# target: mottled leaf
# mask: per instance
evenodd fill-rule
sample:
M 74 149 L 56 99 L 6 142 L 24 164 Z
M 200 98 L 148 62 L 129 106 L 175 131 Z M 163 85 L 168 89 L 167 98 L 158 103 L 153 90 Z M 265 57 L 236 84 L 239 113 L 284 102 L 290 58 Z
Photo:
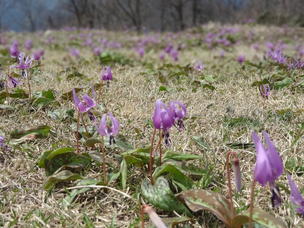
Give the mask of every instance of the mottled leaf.
M 216 216 L 224 223 L 225 223 L 228 227 L 231 222 L 234 216 L 234 211 L 230 208 L 228 199 L 218 193 L 206 190 L 191 190 L 185 191 L 179 194 L 178 195 L 179 198 L 184 201 L 188 208 L 194 212 L 196 212 L 202 210 L 207 210 L 214 214 Z
M 48 191 L 50 190 L 58 183 L 64 182 L 71 181 L 79 179 L 81 179 L 81 176 L 78 174 L 72 173 L 71 171 L 67 170 L 63 170 L 51 176 L 49 176 L 44 185 L 44 189 Z
M 170 188 L 169 185 L 168 181 L 163 177 L 159 177 L 156 181 L 154 185 L 153 185 L 146 179 L 142 182 L 141 187 L 141 191 L 144 198 L 155 207 L 169 212 L 176 211 L 176 212 L 190 216 L 191 214 L 184 204 L 177 200 Z

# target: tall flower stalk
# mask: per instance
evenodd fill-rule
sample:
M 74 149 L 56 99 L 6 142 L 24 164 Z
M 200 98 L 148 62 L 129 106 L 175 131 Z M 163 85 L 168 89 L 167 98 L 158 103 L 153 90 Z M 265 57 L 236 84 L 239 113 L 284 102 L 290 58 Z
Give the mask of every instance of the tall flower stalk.
M 262 143 L 258 135 L 254 132 L 252 133 L 252 137 L 255 147 L 257 153 L 256 158 L 256 163 L 254 172 L 254 176 L 251 189 L 250 211 L 250 215 L 251 227 L 252 225 L 252 221 L 254 202 L 254 191 L 256 182 L 260 183 L 263 187 L 269 184 L 271 190 L 276 188 L 275 184 L 275 180 L 283 173 L 283 163 L 281 158 L 269 136 L 267 132 L 264 131 L 263 133 L 267 146 L 266 148 Z
M 82 97 L 82 100 L 80 100 L 76 93 L 75 89 L 73 89 L 72 92 L 73 96 L 73 100 L 77 114 L 77 138 L 76 136 L 77 144 L 77 153 L 79 153 L 79 139 L 78 134 L 79 136 L 80 119 L 81 119 L 84 125 L 86 132 L 88 132 L 88 131 L 83 118 L 83 114 L 89 112 L 90 109 L 96 106 L 94 99 L 93 99 L 86 94 Z
M 109 137 L 109 143 L 111 146 L 114 142 L 115 144 L 115 138 L 114 138 L 119 132 L 120 125 L 118 120 L 111 114 L 113 113 L 107 113 L 109 114 L 104 114 L 101 119 L 101 121 L 98 127 L 97 128 L 98 133 L 102 136 L 102 142 L 100 145 L 100 151 L 102 156 L 103 164 L 102 162 L 103 178 L 105 183 L 109 182 L 108 181 L 108 175 L 106 161 L 106 153 L 105 148 L 103 142 L 103 137 L 105 137 L 105 136 Z

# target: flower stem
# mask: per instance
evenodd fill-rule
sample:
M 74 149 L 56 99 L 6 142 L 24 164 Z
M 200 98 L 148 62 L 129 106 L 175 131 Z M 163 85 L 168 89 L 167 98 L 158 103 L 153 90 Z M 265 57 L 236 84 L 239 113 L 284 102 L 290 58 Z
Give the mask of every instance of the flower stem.
M 103 176 L 104 182 L 106 185 L 108 181 L 107 178 L 107 171 L 106 160 L 106 156 L 105 149 L 103 145 L 103 143 L 101 143 L 100 146 L 100 150 L 102 157 L 103 162 L 102 164 Z
M 83 117 L 83 114 L 81 114 L 81 120 L 84 126 L 86 133 L 89 134 L 86 124 Z
M 80 114 L 78 110 L 77 115 L 77 128 L 76 132 L 77 130 L 76 134 L 77 146 L 77 154 L 79 154 L 79 129 L 80 121 L 79 117 L 80 119 Z
M 159 146 L 160 160 L 160 167 L 162 164 L 162 148 L 161 141 L 162 143 L 163 134 L 162 130 L 159 130 Z
M 256 183 L 254 179 L 253 180 L 251 187 L 250 201 L 250 205 L 249 212 L 250 223 L 249 227 L 252 228 L 253 228 L 253 217 L 254 201 L 254 197 L 255 183 Z
M 152 172 L 154 160 L 153 148 L 154 144 L 155 137 L 156 131 L 156 130 L 154 127 L 153 133 L 152 135 L 150 145 L 151 143 L 150 150 L 150 158 L 148 166 L 150 167 L 148 167 L 149 171 L 149 175 L 151 179 L 151 184 L 153 184 L 154 180 L 153 182 Z
M 29 92 L 29 96 L 30 100 L 32 96 L 31 88 L 30 79 L 29 73 L 28 75 L 27 71 L 25 71 L 27 79 L 28 88 Z

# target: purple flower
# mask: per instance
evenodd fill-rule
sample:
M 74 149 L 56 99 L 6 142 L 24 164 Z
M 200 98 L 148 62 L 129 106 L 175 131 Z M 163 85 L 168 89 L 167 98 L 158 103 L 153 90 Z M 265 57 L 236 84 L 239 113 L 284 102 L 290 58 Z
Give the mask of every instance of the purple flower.
M 240 64 L 244 63 L 246 59 L 245 60 L 245 56 L 241 55 L 240 54 L 237 58 L 237 60 Z
M 274 49 L 276 50 L 271 50 L 267 52 L 267 56 L 275 62 L 276 62 L 280 64 L 285 64 L 287 63 L 287 59 L 286 58 L 283 54 L 280 49 Z
M 163 52 L 162 51 L 159 55 L 160 60 L 162 60 L 162 62 L 165 58 L 165 53 Z
M 174 61 L 178 61 L 179 55 L 179 53 L 177 49 L 173 48 L 170 53 L 170 55 Z
M 11 57 L 16 58 L 20 55 L 18 54 L 20 54 L 18 41 L 15 40 L 10 47 L 10 53 Z
M 11 148 L 7 145 L 5 143 L 5 138 L 2 136 L 0 136 L 0 150 L 5 151 L 3 152 L 7 152 L 11 150 Z
M 172 109 L 173 114 L 174 124 L 176 124 L 179 130 L 184 129 L 184 127 L 183 120 L 186 115 L 187 111 L 186 110 L 186 106 L 182 103 L 178 101 L 171 101 L 169 104 L 171 111 Z
M 116 136 L 119 132 L 120 125 L 118 120 L 111 114 L 113 113 L 108 113 L 110 114 L 105 114 L 103 115 L 99 126 L 97 129 L 98 133 L 102 136 L 108 136 L 110 139 L 110 145 L 115 142 L 114 136 Z M 109 123 L 106 121 L 109 120 Z
M 80 51 L 78 49 L 72 48 L 71 48 L 69 52 L 71 56 L 78 58 L 80 57 Z
M 193 68 L 198 71 L 202 71 L 204 68 L 204 64 L 203 66 L 202 62 L 197 62 L 195 63 Z
M 145 48 L 143 47 L 138 47 L 135 49 L 139 56 L 142 57 L 144 56 L 145 52 Z
M 10 76 L 8 76 L 7 86 L 10 88 L 16 88 L 17 86 L 17 85 L 21 84 L 21 82 L 15 78 L 14 78 Z
M 82 97 L 83 99 L 81 102 L 80 100 L 76 93 L 75 89 L 74 88 L 72 92 L 73 94 L 73 98 L 74 104 L 77 110 L 82 113 L 88 112 L 90 109 L 96 106 L 96 104 L 94 100 L 86 94 Z
M 270 94 L 270 86 L 267 84 L 262 84 L 264 85 L 260 85 L 259 88 L 260 93 L 263 98 L 268 98 Z
M 101 80 L 108 81 L 113 79 L 112 74 L 112 72 L 111 67 L 107 66 L 101 74 Z
M 264 135 L 267 146 L 267 148 L 264 147 L 260 139 L 256 133 L 254 131 L 252 134 L 252 138 L 254 142 L 257 154 L 256 159 L 256 164 L 254 174 L 256 182 L 257 181 L 263 186 L 265 186 L 269 182 L 270 186 L 274 186 L 274 183 L 277 178 L 283 173 L 283 164 L 279 154 L 276 149 L 274 145 L 270 139 L 269 135 L 264 131 L 263 134 Z
M 37 61 L 41 60 L 41 59 L 44 54 L 44 50 L 36 50 L 38 51 L 34 51 L 32 55 L 33 59 Z
M 173 48 L 173 45 L 172 44 L 168 44 L 164 50 L 167 54 L 170 54 Z
M 291 192 L 290 199 L 292 202 L 293 203 L 298 206 L 297 210 L 297 213 L 304 215 L 304 199 L 301 194 L 297 186 L 293 180 L 292 179 L 290 175 L 287 175 L 288 179 L 288 181 L 290 188 Z
M 25 45 L 24 43 L 24 47 L 28 50 L 32 49 L 33 44 L 32 40 L 26 40 Z
M 93 50 L 92 49 L 94 55 L 96 56 L 100 56 L 102 52 L 102 48 L 98 47 L 94 47 Z
M 33 60 L 31 56 L 27 56 L 26 58 L 24 53 L 20 53 L 18 57 L 19 63 L 19 64 L 14 67 L 22 70 L 30 69 L 29 68 L 31 67 L 32 61 Z
M 172 127 L 174 123 L 175 114 L 174 111 L 160 100 L 157 100 L 155 104 L 155 106 L 154 113 L 152 118 L 154 126 L 157 129 L 162 129 L 165 131 Z

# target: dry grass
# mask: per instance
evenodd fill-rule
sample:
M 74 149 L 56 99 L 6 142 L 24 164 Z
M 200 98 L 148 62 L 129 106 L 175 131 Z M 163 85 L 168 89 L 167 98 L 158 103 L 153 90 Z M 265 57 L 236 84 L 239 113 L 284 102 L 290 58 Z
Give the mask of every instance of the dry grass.
M 185 122 L 186 130 L 180 133 L 175 129 L 171 133 L 173 143 L 172 150 L 182 153 L 202 154 L 205 158 L 199 165 L 203 167 L 214 166 L 215 178 L 210 188 L 226 191 L 223 174 L 226 152 L 231 150 L 226 143 L 243 142 L 251 142 L 251 134 L 253 130 L 266 130 L 274 141 L 285 163 L 294 158 L 303 169 L 304 140 L 302 136 L 297 143 L 293 144 L 295 133 L 299 131 L 299 124 L 303 122 L 304 97 L 302 92 L 294 92 L 289 88 L 272 91 L 270 99 L 264 100 L 259 94 L 257 88 L 250 86 L 253 82 L 273 73 L 276 70 L 270 67 L 261 73 L 257 69 L 247 66 L 243 69 L 235 60 L 237 54 L 244 54 L 248 59 L 255 61 L 263 55 L 262 51 L 257 53 L 249 46 L 253 43 L 263 44 L 269 40 L 288 40 L 288 50 L 292 53 L 294 46 L 303 42 L 303 37 L 294 38 L 295 34 L 303 34 L 304 30 L 289 29 L 288 33 L 280 28 L 237 26 L 242 32 L 242 39 L 239 44 L 229 50 L 224 59 L 219 58 L 219 49 L 212 50 L 202 46 L 187 47 L 181 51 L 179 64 L 184 65 L 200 60 L 206 65 L 203 74 L 212 76 L 217 80 L 212 84 L 217 88 L 213 91 L 202 87 L 193 92 L 190 82 L 198 78 L 199 74 L 195 72 L 188 75 L 189 79 L 175 83 L 169 80 L 166 86 L 170 92 L 160 92 L 158 87 L 162 84 L 154 73 L 142 74 L 148 70 L 133 52 L 133 48 L 122 48 L 119 52 L 131 59 L 135 59 L 135 66 L 123 65 L 114 65 L 113 70 L 114 80 L 99 102 L 107 104 L 107 108 L 121 121 L 121 132 L 134 147 L 141 147 L 148 144 L 152 129 L 146 125 L 151 117 L 155 100 L 160 98 L 165 101 L 180 100 L 187 105 L 188 117 Z M 58 146 L 75 146 L 75 139 L 70 123 L 50 118 L 45 110 L 28 111 L 28 104 L 20 104 L 20 101 L 11 101 L 17 108 L 15 112 L 2 112 L 0 118 L 1 130 L 8 138 L 10 132 L 16 129 L 25 129 L 44 124 L 50 125 L 55 134 L 47 138 L 24 144 L 8 153 L 0 152 L 0 227 L 89 227 L 90 222 L 97 227 L 110 227 L 112 221 L 118 227 L 129 227 L 138 217 L 138 205 L 120 194 L 110 190 L 96 189 L 80 195 L 69 209 L 65 209 L 60 204 L 67 191 L 62 187 L 56 188 L 49 196 L 43 188 L 43 184 L 46 178 L 44 170 L 38 168 L 36 162 L 40 155 L 54 144 Z M 33 91 L 54 89 L 62 108 L 73 108 L 71 101 L 60 100 L 60 94 L 70 91 L 74 87 L 89 87 L 89 85 L 99 81 L 100 63 L 93 58 L 88 48 L 80 48 L 83 55 L 80 60 L 70 58 L 66 50 L 67 32 L 50 32 L 62 48 L 58 50 L 44 45 L 46 52 L 40 74 L 35 75 L 33 79 Z M 271 210 L 269 189 L 258 187 L 256 193 L 256 204 L 282 218 L 292 227 L 304 227 L 303 219 L 295 213 L 288 198 L 289 194 L 282 189 L 283 203 L 278 210 Z M 244 189 L 235 204 L 244 209 L 248 203 L 249 191 L 255 159 L 255 151 L 251 148 L 236 150 L 240 155 Z M 224 120 L 238 117 L 248 117 L 259 122 L 259 126 L 227 127 Z M 89 77 L 90 81 L 65 81 L 65 73 L 59 73 L 72 65 L 76 66 L 78 71 Z M 103 32 L 98 37 L 109 37 L 130 46 L 136 36 L 131 34 Z M 191 136 L 202 136 L 212 149 L 203 152 L 191 140 Z M 158 51 L 151 49 L 142 60 L 152 63 L 156 66 L 162 64 L 158 58 Z M 289 109 L 295 113 L 290 119 L 283 119 L 276 116 L 275 111 Z M 130 173 L 132 180 L 139 184 L 144 175 L 135 167 Z M 211 224 L 214 219 L 207 214 L 205 227 L 216 227 L 218 223 Z M 98 177 L 101 171 L 97 168 L 85 173 L 90 177 Z M 119 166 L 116 154 L 108 154 L 108 158 L 113 160 L 113 167 Z M 173 42 L 179 43 L 189 39 L 186 32 Z M 294 174 L 293 179 L 303 188 L 303 178 Z M 249 41 L 244 38 L 252 30 L 255 34 L 254 41 Z M 130 181 L 128 194 L 134 194 L 135 183 Z M 286 174 L 277 181 L 287 187 Z M 26 37 L 33 37 L 40 44 L 41 40 L 37 34 L 27 34 Z M 205 30 L 217 29 L 220 25 L 208 25 Z M 23 40 L 22 34 L 9 34 L 10 37 L 17 36 Z M 193 37 L 205 37 L 201 34 L 193 34 Z M 119 183 L 111 186 L 120 189 Z M 57 75 L 63 80 L 58 82 Z

